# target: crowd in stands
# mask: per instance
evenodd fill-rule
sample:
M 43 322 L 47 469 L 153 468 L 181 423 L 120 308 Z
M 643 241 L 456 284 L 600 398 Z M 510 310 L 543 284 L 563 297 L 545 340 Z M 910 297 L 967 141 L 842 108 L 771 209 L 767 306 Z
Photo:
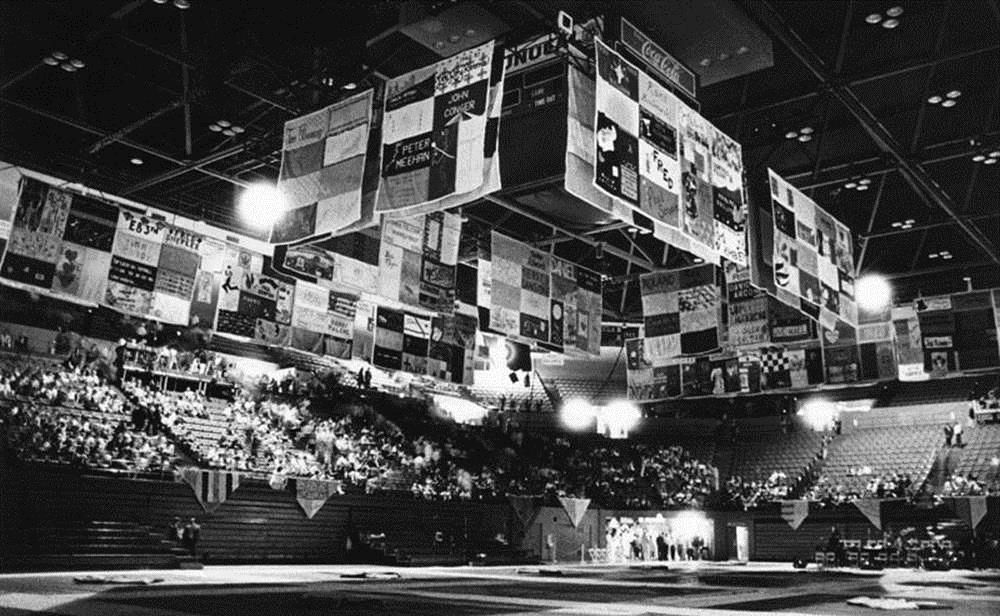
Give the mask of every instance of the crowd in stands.
M 219 355 L 203 349 L 185 351 L 169 344 L 158 347 L 148 345 L 145 341 L 133 340 L 120 340 L 115 352 L 117 367 L 139 368 L 151 372 L 167 372 L 212 378 L 225 378 L 228 368 L 227 362 Z
M 587 497 L 607 507 L 646 509 L 697 507 L 720 503 L 749 508 L 799 495 L 795 489 L 811 476 L 809 467 L 795 478 L 779 470 L 752 480 L 737 476 L 721 482 L 709 460 L 699 460 L 683 447 L 639 440 L 612 440 L 597 435 L 557 436 L 524 432 L 508 425 L 463 426 L 431 417 L 426 406 L 393 411 L 391 402 L 324 403 L 339 399 L 341 374 L 313 372 L 262 380 L 253 390 L 242 390 L 230 401 L 209 401 L 202 392 L 163 392 L 153 379 L 127 378 L 119 386 L 85 361 L 65 363 L 10 357 L 0 363 L 0 395 L 7 443 L 21 457 L 61 461 L 98 467 L 154 470 L 170 468 L 179 454 L 204 467 L 291 477 L 307 477 L 339 481 L 344 489 L 367 492 L 385 489 L 408 490 L 415 498 L 476 499 L 518 495 Z M 819 474 L 803 496 L 830 505 L 844 504 L 856 498 L 912 497 L 917 487 L 907 474 L 877 474 L 863 466 L 848 475 L 865 479 L 846 486 Z M 969 476 L 954 476 L 944 486 L 947 494 L 982 494 L 988 489 Z M 212 365 L 194 355 L 187 368 Z M 158 359 L 173 367 L 172 354 L 156 353 Z

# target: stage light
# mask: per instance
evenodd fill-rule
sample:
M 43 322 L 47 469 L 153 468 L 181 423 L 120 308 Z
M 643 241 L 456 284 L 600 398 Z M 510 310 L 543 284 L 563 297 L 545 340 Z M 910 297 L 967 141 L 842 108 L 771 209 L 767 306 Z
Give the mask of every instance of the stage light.
M 860 309 L 867 312 L 873 313 L 882 311 L 892 301 L 892 290 L 890 285 L 884 277 L 878 275 L 870 274 L 862 277 L 857 281 L 855 292 L 855 296 Z
M 834 403 L 824 398 L 814 398 L 804 402 L 797 412 L 798 416 L 806 426 L 815 431 L 824 431 L 831 427 L 837 414 L 837 409 Z
M 246 188 L 240 198 L 239 207 L 241 215 L 245 223 L 254 228 L 263 229 L 268 229 L 279 219 L 286 209 L 286 200 L 284 194 L 274 186 L 269 184 L 255 184 Z
M 641 411 L 637 405 L 630 401 L 622 399 L 612 401 L 598 411 L 604 423 L 610 427 L 613 432 L 627 433 L 633 430 L 638 424 L 642 417 Z
M 591 426 L 595 418 L 595 410 L 593 406 L 585 400 L 578 398 L 574 398 L 565 402 L 560 411 L 560 417 L 564 426 L 575 431 L 581 431 L 586 429 Z

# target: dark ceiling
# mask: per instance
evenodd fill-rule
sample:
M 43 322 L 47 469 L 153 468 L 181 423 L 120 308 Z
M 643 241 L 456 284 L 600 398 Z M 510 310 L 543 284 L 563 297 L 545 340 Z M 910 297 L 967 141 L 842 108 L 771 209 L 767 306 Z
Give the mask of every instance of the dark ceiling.
M 432 14 L 454 7 L 455 2 L 189 0 L 187 11 L 151 0 L 0 1 L 0 160 L 42 171 L 132 199 L 243 231 L 232 210 L 237 186 L 278 176 L 282 123 L 345 96 L 343 86 L 414 58 L 407 50 L 376 47 L 375 58 L 365 44 L 415 13 Z M 987 165 L 972 158 L 1000 149 L 1000 7 L 997 0 L 935 1 L 747 1 L 726 4 L 773 41 L 773 67 L 707 85 L 698 91 L 702 114 L 741 143 L 751 179 L 772 166 L 854 230 L 862 269 L 894 277 L 898 298 L 963 289 L 968 275 L 976 287 L 1000 286 L 1000 164 Z M 612 278 L 605 299 L 609 317 L 634 314 L 639 301 L 630 277 L 648 268 L 683 265 L 689 257 L 617 224 L 573 224 L 554 210 L 545 210 L 545 193 L 527 199 L 508 194 L 465 209 L 473 228 L 495 227 L 529 240 L 554 243 L 558 254 L 604 270 Z M 697 0 L 635 2 L 470 2 L 502 21 L 509 43 L 552 29 L 558 9 L 567 9 L 579 20 L 601 13 L 626 14 L 669 49 L 672 14 L 693 8 Z M 56 50 L 86 65 L 73 73 L 44 64 L 42 60 Z M 230 137 L 208 129 L 220 119 L 246 129 Z M 885 28 L 886 10 L 902 6 L 898 28 Z M 809 142 L 786 138 L 786 132 L 814 128 Z M 864 178 L 871 182 L 864 192 L 844 186 Z M 956 102 L 951 108 L 927 102 L 936 95 Z M 870 14 L 880 14 L 881 23 L 867 23 Z M 718 36 L 707 23 L 705 37 Z

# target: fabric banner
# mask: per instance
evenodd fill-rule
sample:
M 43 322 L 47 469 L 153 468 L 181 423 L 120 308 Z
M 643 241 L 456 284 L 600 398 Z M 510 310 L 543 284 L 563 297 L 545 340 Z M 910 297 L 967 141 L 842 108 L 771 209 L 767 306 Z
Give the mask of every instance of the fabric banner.
M 296 500 L 308 519 L 312 519 L 315 515 L 326 503 L 330 496 L 338 494 L 340 490 L 340 482 L 336 481 L 309 479 L 300 478 L 295 480 L 296 486 Z
M 389 80 L 386 84 L 382 130 L 381 180 L 376 210 L 383 213 L 409 215 L 445 209 L 475 200 L 500 188 L 499 161 L 497 154 L 498 129 L 502 102 L 504 60 L 503 48 L 491 42 L 466 50 L 428 66 Z
M 929 375 L 924 368 L 922 337 L 919 321 L 915 308 L 911 305 L 907 305 L 893 308 L 891 312 L 894 334 L 894 342 L 899 381 L 914 381 L 928 379 Z
M 875 498 L 859 498 L 852 501 L 855 506 L 865 517 L 870 523 L 878 529 L 882 531 L 882 523 L 881 508 L 882 500 Z
M 645 346 L 646 355 L 653 360 L 708 352 L 720 347 L 721 316 L 723 307 L 714 264 L 706 264 L 685 269 L 645 274 L 640 277 L 646 341 Z
M 955 321 L 955 328 L 953 340 L 957 366 L 961 371 L 990 368 L 1000 365 L 1000 355 L 998 351 L 998 332 L 996 326 L 996 318 L 990 290 L 953 294 L 951 298 Z
M 770 342 L 769 316 L 768 311 L 770 300 L 766 293 L 751 284 L 748 270 L 726 260 L 726 294 L 728 309 L 728 344 L 733 347 L 741 347 L 766 344 Z
M 431 318 L 378 305 L 375 309 L 374 340 L 371 362 L 376 366 L 391 370 L 400 370 L 414 374 L 423 375 L 428 374 L 428 356 L 430 348 L 431 328 Z
M 850 383 L 859 381 L 861 377 L 857 341 L 856 329 L 842 321 L 837 320 L 834 328 L 824 329 L 821 337 L 823 348 L 823 361 L 826 375 L 825 382 L 829 384 Z
M 941 377 L 958 370 L 954 341 L 956 329 L 956 317 L 950 295 L 915 299 L 913 305 L 919 322 L 923 352 L 924 370 L 933 377 Z
M 593 182 L 596 187 L 666 227 L 684 239 L 673 244 L 717 264 L 720 256 L 741 265 L 748 264 L 745 234 L 746 204 L 743 194 L 743 169 L 741 147 L 641 70 L 599 41 L 595 45 L 597 73 L 595 92 L 593 135 Z
M 362 215 L 362 192 L 372 113 L 373 92 L 368 90 L 305 116 L 286 122 L 278 187 L 288 198 L 288 207 L 271 231 L 271 243 L 285 243 L 337 232 L 360 220 Z
M 378 294 L 391 300 L 445 314 L 453 314 L 455 306 L 455 286 L 459 241 L 461 233 L 461 216 L 452 213 L 435 212 L 406 219 L 383 220 L 379 258 Z
M 781 516 L 789 525 L 794 530 L 798 529 L 808 516 L 809 512 L 809 502 L 804 499 L 799 500 L 781 500 Z
M 548 350 L 561 351 L 573 349 L 590 354 L 599 354 L 602 313 L 602 281 L 598 274 L 548 254 L 498 233 L 492 232 L 489 295 L 489 329 L 508 336 L 528 341 Z M 483 272 L 483 261 L 480 265 L 480 278 Z
M 27 177 L 22 177 L 14 204 L 14 217 L 9 230 L 9 239 L 0 270 L 0 276 L 17 285 L 27 285 L 33 290 L 76 302 L 95 305 L 103 300 L 111 266 L 111 252 L 118 220 L 118 208 L 64 191 Z
M 854 272 L 853 241 L 851 231 L 800 191 L 769 169 L 774 245 L 774 284 L 818 310 L 819 322 L 831 329 L 839 318 L 856 327 L 858 322 L 858 311 L 854 296 Z
M 445 381 L 472 385 L 473 365 L 473 358 L 476 342 L 476 331 L 478 327 L 478 318 L 457 313 L 453 316 L 437 316 L 431 318 L 431 334 L 427 362 L 427 374 Z
M 535 497 L 531 496 L 525 496 L 507 495 L 508 502 L 518 519 L 525 528 L 529 525 L 537 512 L 538 508 L 535 503 Z
M 640 401 L 648 401 L 676 397 L 682 394 L 681 369 L 681 359 L 674 357 L 650 357 L 645 348 L 647 338 L 634 338 L 625 340 L 627 389 L 629 399 Z
M 574 528 L 578 527 L 584 516 L 591 501 L 587 498 L 581 498 L 559 497 L 559 501 L 570 520 Z
M 236 472 L 212 470 L 203 470 L 192 467 L 180 469 L 180 478 L 191 487 L 198 501 L 206 512 L 213 513 L 239 487 L 240 479 L 240 474 Z

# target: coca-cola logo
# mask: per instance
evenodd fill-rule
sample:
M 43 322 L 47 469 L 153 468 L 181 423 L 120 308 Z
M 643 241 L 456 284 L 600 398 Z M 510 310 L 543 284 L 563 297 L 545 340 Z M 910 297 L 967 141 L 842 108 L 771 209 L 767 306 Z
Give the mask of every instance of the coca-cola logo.
M 676 81 L 680 81 L 680 75 L 679 68 L 672 58 L 667 57 L 663 52 L 650 41 L 644 41 L 640 50 L 642 57 L 655 67 L 666 76 L 671 79 Z

